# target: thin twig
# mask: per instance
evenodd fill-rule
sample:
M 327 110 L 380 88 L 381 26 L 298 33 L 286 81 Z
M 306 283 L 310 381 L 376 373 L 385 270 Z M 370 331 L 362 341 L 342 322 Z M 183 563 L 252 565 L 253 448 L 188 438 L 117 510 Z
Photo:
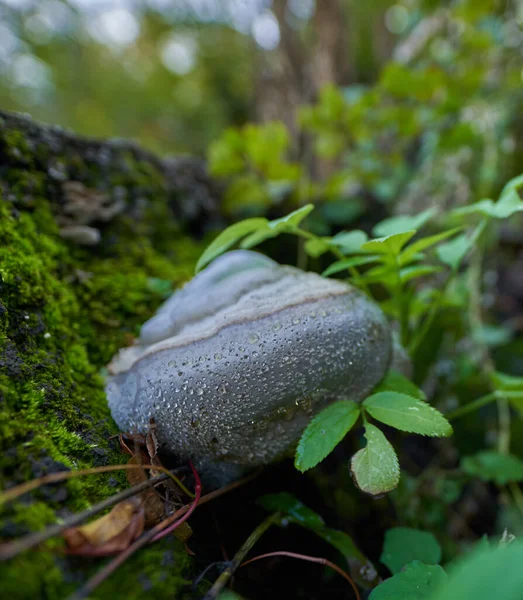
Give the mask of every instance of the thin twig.
M 182 522 L 180 518 L 187 514 L 196 503 L 193 501 L 192 503 L 184 506 L 145 533 L 130 546 L 104 566 L 96 575 L 86 582 L 84 586 L 69 597 L 68 600 L 82 600 L 86 598 L 129 557 L 141 548 L 155 539 L 155 536 L 162 532 L 168 527 L 179 519 L 178 525 Z M 204 496 L 199 500 L 198 505 L 201 505 L 237 488 L 255 478 L 260 473 L 258 471 L 225 487 L 214 491 Z
M 31 533 L 21 538 L 0 545 L 0 559 L 1 561 L 13 558 L 22 552 L 30 549 L 57 535 L 61 534 L 64 530 L 78 525 L 84 521 L 110 507 L 168 479 L 168 474 L 162 474 L 135 485 L 104 500 L 81 512 L 72 515 L 60 523 L 55 524 L 41 531 Z M 176 469 L 175 472 L 182 469 Z
M 134 542 L 126 549 L 119 554 L 108 563 L 92 577 L 78 590 L 69 597 L 69 600 L 79 600 L 87 598 L 95 589 L 135 552 L 147 544 L 163 537 L 159 535 L 165 531 L 165 522 L 169 521 L 167 528 L 169 533 L 186 520 L 197 506 L 200 499 L 201 491 L 201 483 L 198 473 L 190 461 L 189 463 L 195 479 L 195 499 L 187 508 L 178 520 L 176 520 L 184 507 L 175 512 L 172 516 L 153 527 Z
M 497 395 L 496 392 L 492 392 L 477 399 L 469 403 L 459 407 L 444 416 L 450 421 L 461 417 L 482 407 L 491 403 L 497 399 Z
M 180 480 L 167 469 L 157 465 L 131 464 L 122 464 L 120 465 L 111 465 L 80 470 L 68 471 L 62 471 L 37 478 L 14 487 L 0 493 L 0 504 L 8 502 L 43 485 L 61 482 L 76 477 L 122 470 L 151 469 L 163 472 L 177 484 L 187 496 L 193 497 L 193 494 L 182 484 Z
M 242 563 L 240 566 L 243 567 L 258 560 L 275 556 L 285 556 L 324 565 L 329 567 L 335 571 L 345 579 L 351 586 L 355 594 L 356 600 L 361 600 L 360 594 L 356 585 L 352 578 L 338 566 L 327 559 L 320 557 L 314 557 L 287 551 L 276 551 L 257 556 Z
M 215 600 L 228 582 L 234 573 L 242 563 L 248 553 L 265 532 L 269 529 L 271 525 L 278 523 L 282 517 L 281 512 L 275 512 L 263 521 L 250 535 L 236 554 L 227 568 L 223 571 L 210 589 L 205 595 L 203 600 Z

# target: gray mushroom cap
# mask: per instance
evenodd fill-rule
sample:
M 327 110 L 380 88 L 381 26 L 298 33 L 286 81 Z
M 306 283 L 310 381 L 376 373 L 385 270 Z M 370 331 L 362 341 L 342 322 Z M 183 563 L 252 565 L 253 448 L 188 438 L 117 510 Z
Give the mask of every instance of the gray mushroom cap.
M 343 397 L 357 401 L 364 398 L 385 374 L 391 361 L 391 330 L 380 308 L 360 291 L 344 283 L 278 264 L 258 253 L 240 250 L 223 254 L 181 290 L 173 294 L 143 327 L 137 345 L 120 351 L 109 366 L 110 376 L 106 389 L 112 415 L 121 430 L 131 432 L 146 432 L 151 418 L 156 422 L 158 441 L 164 449 L 182 459 L 192 459 L 201 465 L 223 463 L 251 467 L 269 463 L 289 453 L 311 418 L 330 402 Z

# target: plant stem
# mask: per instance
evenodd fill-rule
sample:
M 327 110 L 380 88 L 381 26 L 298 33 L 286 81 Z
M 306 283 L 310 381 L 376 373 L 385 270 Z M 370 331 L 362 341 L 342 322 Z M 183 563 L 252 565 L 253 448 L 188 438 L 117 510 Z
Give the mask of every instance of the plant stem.
M 121 464 L 119 465 L 111 465 L 72 471 L 62 471 L 43 476 L 13 487 L 1 493 L 0 494 L 0 506 L 4 503 L 12 500 L 45 484 L 61 482 L 73 478 L 81 476 L 105 473 L 121 470 L 152 469 L 163 472 L 169 477 L 190 497 L 194 495 L 167 469 L 158 465 L 132 464 Z
M 496 392 L 492 392 L 477 399 L 445 415 L 448 421 L 454 420 L 463 416 L 464 415 L 474 411 L 498 399 L 498 395 Z
M 449 285 L 457 272 L 453 271 L 446 280 L 437 299 L 432 304 L 429 312 L 427 316 L 424 320 L 418 335 L 411 342 L 408 347 L 409 356 L 410 354 L 411 358 L 418 349 L 431 327 L 440 310 Z
M 227 568 L 222 572 L 209 591 L 205 595 L 203 600 L 215 600 L 238 568 L 243 562 L 247 554 L 262 536 L 273 524 L 277 524 L 282 518 L 281 512 L 275 512 L 262 522 L 250 535 L 236 554 Z
M 483 258 L 483 250 L 480 247 L 472 256 L 468 279 L 470 292 L 470 322 L 472 331 L 477 331 L 482 327 L 481 302 L 481 270 Z M 498 410 L 498 452 L 505 454 L 509 452 L 510 446 L 510 409 L 507 400 L 507 394 L 498 392 L 496 394 Z M 484 342 L 480 346 L 482 354 L 481 358 L 484 371 L 488 378 L 496 369 L 488 348 Z M 484 223 L 476 237 L 477 241 L 487 227 Z
M 239 566 L 243 567 L 258 560 L 275 556 L 284 556 L 328 566 L 344 578 L 351 586 L 355 594 L 356 600 L 361 600 L 361 598 L 357 586 L 349 575 L 339 567 L 327 559 L 320 557 L 314 557 L 297 553 L 286 551 L 277 551 L 273 552 L 267 553 L 255 557 L 243 563 Z
M 195 479 L 195 499 L 191 504 L 181 508 L 168 518 L 150 529 L 114 558 L 91 578 L 78 590 L 70 596 L 68 600 L 82 600 L 86 598 L 133 553 L 147 544 L 163 537 L 162 534 L 169 533 L 188 518 L 197 506 L 200 500 L 201 488 L 199 476 L 191 461 L 189 463 Z
M 41 531 L 29 534 L 22 538 L 0 545 L 0 560 L 7 560 L 12 558 L 24 551 L 28 550 L 61 533 L 66 529 L 79 525 L 80 523 L 110 507 L 151 487 L 168 479 L 168 474 L 162 474 L 131 487 L 106 499 L 83 511 L 65 519 L 62 523 L 55 524 Z M 174 473 L 178 472 L 182 469 L 175 469 Z
M 523 494 L 520 487 L 516 482 L 513 481 L 508 483 L 509 490 L 512 494 L 515 503 L 521 513 L 523 514 Z
M 135 552 L 147 544 L 155 540 L 157 536 L 179 519 L 178 524 L 179 525 L 183 516 L 197 506 L 194 501 L 190 504 L 184 505 L 173 514 L 146 532 L 125 550 L 119 554 L 90 579 L 85 585 L 70 596 L 67 600 L 82 600 L 86 598 L 130 556 Z M 214 491 L 202 497 L 198 504 L 199 506 L 216 498 L 243 485 L 259 475 L 259 471 L 248 476 L 229 485 Z
M 367 295 L 371 296 L 370 291 L 368 287 L 364 281 L 360 278 L 360 274 L 355 267 L 350 267 L 346 270 L 348 270 L 350 274 L 353 278 L 358 280 L 358 283 L 361 288 Z M 294 232 L 296 235 L 307 240 L 318 239 L 318 236 L 307 231 L 302 229 L 296 229 Z M 334 246 L 329 246 L 329 251 L 336 256 L 337 260 L 343 260 L 348 257 L 346 256 Z

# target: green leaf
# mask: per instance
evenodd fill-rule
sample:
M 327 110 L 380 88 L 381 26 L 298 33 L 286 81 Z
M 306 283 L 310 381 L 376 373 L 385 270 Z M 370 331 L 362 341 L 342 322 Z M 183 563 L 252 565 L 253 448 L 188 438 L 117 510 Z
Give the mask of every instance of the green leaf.
M 330 238 L 323 238 L 320 237 L 307 240 L 304 246 L 305 251 L 310 257 L 316 258 L 322 255 L 330 250 Z
M 380 238 L 376 238 L 368 241 L 361 246 L 361 250 L 369 253 L 386 254 L 398 255 L 405 244 L 414 236 L 417 231 L 414 230 L 404 232 Z
M 472 552 L 449 572 L 449 579 L 430 600 L 521 600 L 523 587 L 523 546 L 521 542 L 515 541 L 509 545 L 492 549 L 483 549 Z
M 444 263 L 450 266 L 455 271 L 457 271 L 462 261 L 473 246 L 474 240 L 463 234 L 446 243 L 441 245 L 436 249 L 436 253 L 439 259 Z
M 394 527 L 386 531 L 382 553 L 379 561 L 386 566 L 394 574 L 399 573 L 403 567 L 412 561 L 420 561 L 427 564 L 434 565 L 439 564 L 441 557 L 441 548 L 436 538 L 432 533 L 405 527 Z
M 437 266 L 431 265 L 413 265 L 411 266 L 405 267 L 400 270 L 400 279 L 402 284 L 406 283 L 411 280 L 416 278 L 435 273 L 439 272 L 443 269 Z
M 351 459 L 351 472 L 357 486 L 364 492 L 377 497 L 392 490 L 399 484 L 400 474 L 398 459 L 393 447 L 379 429 L 370 423 L 365 423 L 365 429 L 366 447 L 358 451 Z
M 312 528 L 324 527 L 325 523 L 321 516 L 305 505 L 292 494 L 285 492 L 263 495 L 259 500 L 259 504 L 269 511 L 279 511 L 288 515 L 300 525 Z
M 314 204 L 308 204 L 282 217 L 268 222 L 269 228 L 280 232 L 293 230 L 305 219 L 314 208 Z
M 337 247 L 345 254 L 351 254 L 360 251 L 361 247 L 368 239 L 368 237 L 366 233 L 360 230 L 355 230 L 348 232 L 343 231 L 337 234 L 331 239 L 331 244 Z
M 435 235 L 425 237 L 410 244 L 401 254 L 399 258 L 401 265 L 405 265 L 416 257 L 417 254 L 444 240 L 462 230 L 462 227 L 458 227 Z
M 474 455 L 463 457 L 461 461 L 461 467 L 467 474 L 485 481 L 492 481 L 500 485 L 504 485 L 510 481 L 523 481 L 523 461 L 516 456 L 489 451 L 483 451 Z
M 356 558 L 363 564 L 369 564 L 368 560 L 358 549 L 349 535 L 342 531 L 325 527 L 317 528 L 312 529 L 316 534 L 342 553 L 345 558 Z
M 249 249 L 254 247 L 269 239 L 273 238 L 278 236 L 280 232 L 264 228 L 254 232 L 246 237 L 240 244 L 240 248 L 245 249 Z
M 370 595 L 368 600 L 431 600 L 434 593 L 438 592 L 446 584 L 448 577 L 442 567 L 438 565 L 427 565 L 418 561 L 414 561 L 406 566 L 404 571 L 393 576 L 374 589 Z M 447 596 L 446 600 L 457 599 L 457 596 Z M 461 596 L 460 599 L 463 600 L 473 596 Z
M 523 377 L 512 376 L 499 372 L 493 372 L 490 376 L 491 382 L 499 393 L 505 396 L 512 406 L 523 416 Z
M 503 190 L 498 201 L 494 202 L 490 199 L 485 199 L 471 205 L 454 210 L 452 214 L 462 215 L 478 213 L 488 217 L 499 219 L 505 219 L 519 212 L 523 211 L 523 202 L 519 196 L 518 189 L 521 185 L 521 175 L 507 184 Z
M 264 508 L 270 511 L 281 511 L 290 517 L 295 523 L 312 531 L 337 549 L 347 558 L 356 558 L 363 563 L 367 563 L 368 559 L 358 550 L 350 536 L 344 532 L 326 527 L 321 516 L 305 505 L 293 495 L 285 492 L 281 493 L 269 494 L 262 497 L 259 502 Z
M 344 400 L 333 403 L 313 418 L 301 436 L 296 452 L 295 465 L 298 470 L 303 472 L 315 466 L 325 458 L 343 438 L 356 422 L 360 413 L 359 405 L 351 401 Z
M 494 371 L 490 376 L 491 381 L 497 390 L 504 391 L 519 391 L 523 392 L 523 377 L 519 376 L 515 376 L 509 375 L 498 371 Z
M 229 249 L 237 243 L 241 239 L 250 233 L 261 228 L 265 228 L 268 222 L 266 218 L 250 218 L 234 224 L 230 226 L 217 236 L 213 242 L 208 246 L 198 260 L 196 267 L 196 273 L 202 269 L 215 258 Z
M 363 401 L 363 407 L 375 419 L 403 431 L 434 437 L 445 437 L 452 435 L 452 428 L 450 424 L 440 412 L 433 407 L 417 398 L 393 391 L 375 393 Z
M 374 256 L 355 256 L 350 258 L 344 259 L 333 263 L 321 274 L 325 277 L 335 274 L 354 267 L 372 263 L 380 259 L 380 257 Z
M 503 188 L 501 192 L 500 197 L 502 197 L 513 190 L 517 190 L 523 186 L 523 175 L 520 175 L 508 181 Z
M 382 237 L 388 236 L 412 230 L 418 230 L 424 226 L 438 211 L 434 208 L 430 208 L 415 216 L 402 215 L 391 217 L 384 220 L 377 224 L 373 229 L 373 235 Z
M 472 330 L 472 338 L 474 341 L 492 348 L 506 344 L 511 341 L 514 334 L 513 330 L 507 326 L 487 324 L 483 323 Z
M 389 370 L 384 378 L 373 391 L 374 394 L 387 391 L 393 391 L 417 398 L 425 402 L 426 398 L 424 392 L 402 374 L 394 370 Z

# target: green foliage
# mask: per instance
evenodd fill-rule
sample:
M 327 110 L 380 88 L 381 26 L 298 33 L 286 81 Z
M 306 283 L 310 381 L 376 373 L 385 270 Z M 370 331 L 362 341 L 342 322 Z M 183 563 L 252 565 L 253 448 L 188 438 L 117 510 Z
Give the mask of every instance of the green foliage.
M 482 548 L 471 553 L 458 563 L 450 570 L 448 582 L 444 585 L 429 600 L 447 600 L 451 598 L 473 598 L 477 600 L 489 600 L 493 598 L 500 600 L 520 600 L 523 587 L 523 572 L 520 568 L 523 560 L 523 544 L 517 541 L 508 545 L 495 548 Z
M 402 527 L 395 527 L 386 531 L 383 548 L 380 560 L 394 574 L 399 573 L 406 565 L 412 561 L 419 561 L 428 565 L 438 565 L 441 559 L 441 549 L 439 544 L 435 537 L 430 533 L 410 528 Z
M 345 559 L 356 559 L 362 563 L 368 563 L 367 559 L 358 549 L 349 535 L 344 532 L 326 527 L 322 517 L 303 504 L 302 502 L 289 493 L 279 493 L 277 494 L 269 494 L 262 497 L 259 502 L 264 508 L 270 511 L 280 511 L 296 524 L 310 530 L 341 552 Z
M 458 278 L 460 265 L 468 253 L 476 248 L 489 224 L 490 218 L 500 214 L 511 216 L 516 212 L 504 209 L 505 198 L 517 193 L 521 177 L 506 185 L 495 208 L 479 225 L 472 225 L 469 232 L 447 240 L 462 231 L 465 225 L 420 238 L 417 230 L 405 228 L 426 225 L 435 211 L 429 210 L 419 216 L 387 219 L 374 230 L 390 233 L 386 236 L 370 239 L 362 231 L 343 232 L 333 237 L 315 235 L 303 228 L 302 222 L 312 211 L 313 205 L 309 204 L 283 217 L 272 221 L 262 218 L 248 219 L 230 226 L 215 239 L 199 260 L 197 269 L 201 268 L 221 253 L 237 244 L 250 248 L 282 233 L 289 233 L 306 239 L 304 251 L 316 258 L 328 251 L 339 258 L 324 271 L 324 277 L 349 271 L 352 282 L 369 293 L 369 286 L 379 286 L 388 292 L 389 298 L 381 303 L 383 310 L 400 324 L 402 342 L 414 352 L 423 340 L 439 310 L 446 304 L 445 291 L 450 297 L 450 283 Z M 405 432 L 434 437 L 446 437 L 452 434 L 452 427 L 438 410 L 427 403 L 424 393 L 398 373 L 391 373 L 361 405 L 361 410 L 376 420 Z M 348 400 L 333 404 L 313 419 L 304 432 L 297 447 L 295 465 L 302 472 L 320 463 L 345 436 L 359 418 L 360 409 Z M 399 481 L 398 459 L 394 450 L 377 426 L 365 422 L 367 446 L 355 454 L 351 462 L 351 471 L 360 490 L 376 495 L 392 490 Z M 450 267 L 443 292 L 435 290 L 432 302 L 425 305 L 413 301 L 414 284 L 418 286 L 417 279 L 442 272 L 445 267 Z M 491 380 L 497 394 L 505 397 L 519 409 L 523 408 L 521 381 L 493 373 Z M 427 263 L 427 251 L 436 248 L 435 256 L 442 264 Z M 457 216 L 465 219 L 470 212 L 460 211 Z M 517 204 L 511 199 L 512 209 Z
M 414 397 L 393 391 L 377 392 L 365 399 L 362 405 L 365 411 L 374 419 L 403 431 L 434 437 L 448 436 L 452 434 L 452 427 L 440 412 L 425 402 Z
M 370 595 L 369 600 L 431 600 L 434 594 L 441 590 L 448 578 L 443 568 L 438 565 L 430 565 L 417 561 L 413 561 L 406 565 L 405 569 L 401 572 L 388 579 L 378 586 Z
M 367 441 L 366 447 L 358 451 L 351 459 L 351 472 L 356 483 L 360 490 L 374 496 L 379 496 L 392 490 L 398 485 L 400 474 L 398 459 L 394 449 L 380 430 L 370 423 L 365 423 L 365 437 Z
M 350 401 L 343 400 L 332 404 L 313 419 L 309 424 L 302 435 L 296 451 L 295 464 L 296 468 L 303 472 L 315 466 L 324 459 L 345 436 L 355 423 L 360 415 L 360 410 L 357 404 Z
M 463 457 L 461 461 L 461 468 L 469 476 L 485 481 L 491 481 L 499 485 L 506 485 L 508 482 L 523 481 L 523 461 L 519 458 L 512 455 L 489 451 L 483 451 L 474 455 Z

